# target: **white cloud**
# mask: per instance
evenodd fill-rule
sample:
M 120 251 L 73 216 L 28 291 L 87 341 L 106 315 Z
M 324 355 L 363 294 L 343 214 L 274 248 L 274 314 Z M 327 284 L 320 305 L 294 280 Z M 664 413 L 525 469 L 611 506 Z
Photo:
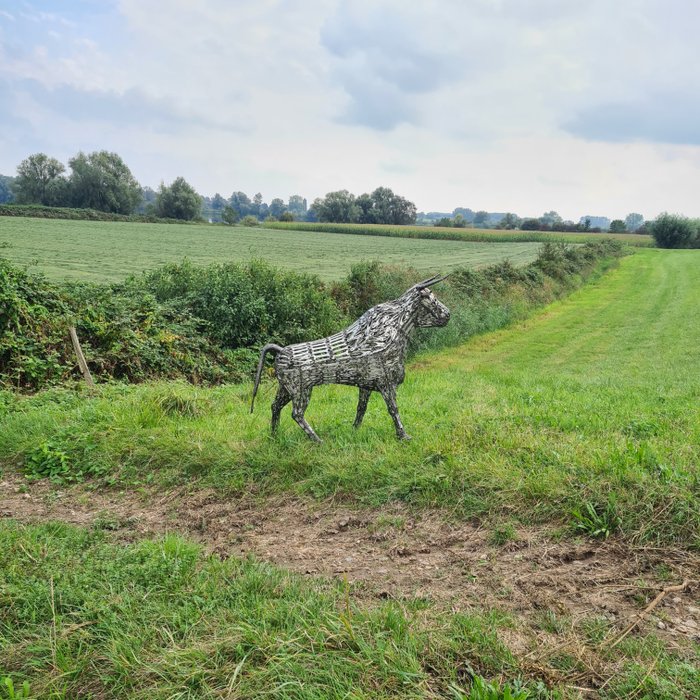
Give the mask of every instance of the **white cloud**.
M 693 33 L 700 19 L 700 5 L 682 0 L 589 0 L 430 0 L 413 6 L 397 0 L 318 0 L 174 1 L 167 5 L 139 0 L 71 4 L 71 12 L 33 10 L 30 2 L 12 27 L 0 0 L 0 87 L 4 108 L 0 120 L 0 172 L 11 173 L 22 158 L 39 149 L 65 159 L 80 149 L 108 148 L 121 154 L 144 185 L 185 175 L 201 192 L 262 191 L 267 199 L 299 192 L 310 200 L 334 188 L 365 192 L 383 184 L 414 200 L 420 209 L 449 210 L 458 205 L 536 215 L 553 208 L 573 219 L 585 213 L 621 216 L 636 209 L 651 217 L 665 208 L 700 215 L 694 190 L 700 178 L 700 135 L 692 118 L 697 111 L 699 45 Z

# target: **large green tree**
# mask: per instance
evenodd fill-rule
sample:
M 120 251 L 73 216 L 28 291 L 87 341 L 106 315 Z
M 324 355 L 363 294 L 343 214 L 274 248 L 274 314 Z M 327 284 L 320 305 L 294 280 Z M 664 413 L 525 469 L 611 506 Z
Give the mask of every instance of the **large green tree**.
M 161 183 L 156 199 L 156 212 L 159 217 L 187 220 L 199 218 L 201 214 L 202 204 L 202 198 L 183 177 L 177 177 L 169 187 Z
M 40 204 L 52 206 L 66 206 L 66 181 L 63 175 L 65 167 L 61 162 L 42 153 L 36 153 L 23 160 L 17 168 L 17 176 L 14 183 L 15 198 L 18 203 L 25 204 Z
M 72 200 L 74 206 L 121 214 L 132 214 L 142 200 L 142 189 L 121 157 L 115 153 L 106 151 L 98 151 L 87 154 L 80 152 L 69 161 L 72 172 L 69 180 Z
M 313 207 L 320 222 L 351 223 L 358 221 L 359 215 L 359 209 L 357 205 L 355 196 L 347 190 L 341 190 L 326 194 L 325 198 L 319 198 L 314 201 Z
M 390 188 L 384 187 L 378 187 L 372 192 L 370 196 L 372 203 L 372 218 L 374 223 L 383 224 L 405 225 L 415 223 L 416 217 L 416 208 L 413 203 L 394 193 Z

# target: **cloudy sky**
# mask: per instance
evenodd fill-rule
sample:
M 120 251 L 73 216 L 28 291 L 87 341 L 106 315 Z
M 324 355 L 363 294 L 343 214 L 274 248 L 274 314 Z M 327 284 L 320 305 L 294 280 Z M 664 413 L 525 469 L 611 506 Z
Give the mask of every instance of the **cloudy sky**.
M 261 191 L 267 200 L 299 193 L 310 199 L 343 187 L 358 194 L 384 184 L 415 202 L 420 210 L 451 210 L 457 206 L 538 216 L 550 208 L 573 220 L 585 214 L 621 217 L 634 210 L 650 218 L 665 210 L 700 217 L 700 1 L 691 0 L 393 0 L 0 0 L 0 174 L 14 174 L 19 161 L 40 150 L 65 162 L 78 151 L 107 150 L 119 152 L 141 184 L 154 186 L 182 175 L 202 194 Z

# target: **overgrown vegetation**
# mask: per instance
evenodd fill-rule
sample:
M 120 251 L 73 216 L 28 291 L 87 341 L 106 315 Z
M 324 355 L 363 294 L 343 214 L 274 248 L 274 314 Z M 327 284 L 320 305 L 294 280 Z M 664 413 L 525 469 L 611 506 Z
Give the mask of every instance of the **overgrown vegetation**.
M 79 377 L 68 335 L 68 325 L 75 324 L 92 370 L 98 379 L 138 381 L 154 378 L 183 378 L 195 383 L 215 383 L 240 380 L 253 369 L 257 348 L 269 340 L 285 344 L 321 337 L 341 328 L 372 305 L 397 296 L 421 277 L 417 271 L 368 263 L 354 266 L 347 280 L 328 289 L 317 277 L 278 270 L 258 261 L 247 265 L 223 264 L 198 267 L 186 262 L 162 267 L 120 284 L 54 283 L 0 258 L 0 385 L 31 391 Z M 602 259 L 612 259 L 621 253 L 621 246 L 609 240 L 577 247 L 546 243 L 536 261 L 522 270 L 506 262 L 478 271 L 459 269 L 441 291 L 454 316 L 445 333 L 417 333 L 413 349 L 433 348 L 457 343 L 478 332 L 496 328 L 523 315 L 531 306 L 549 301 L 580 283 Z

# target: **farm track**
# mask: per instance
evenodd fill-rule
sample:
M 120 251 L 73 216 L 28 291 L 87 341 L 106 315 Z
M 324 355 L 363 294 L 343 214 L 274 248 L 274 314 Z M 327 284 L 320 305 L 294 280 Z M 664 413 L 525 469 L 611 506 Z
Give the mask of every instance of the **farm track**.
M 450 613 L 494 610 L 514 616 L 518 625 L 501 631 L 501 639 L 528 672 L 551 683 L 595 690 L 616 675 L 615 665 L 583 644 L 580 628 L 592 620 L 602 621 L 613 631 L 606 641 L 637 622 L 637 633 L 656 635 L 668 649 L 686 653 L 700 641 L 700 607 L 698 603 L 700 558 L 682 550 L 635 546 L 616 540 L 601 542 L 560 540 L 550 527 L 520 527 L 513 540 L 499 547 L 490 538 L 490 530 L 477 523 L 456 522 L 449 514 L 436 511 L 418 513 L 398 503 L 381 509 L 356 509 L 330 501 L 318 502 L 286 498 L 231 500 L 212 490 L 187 490 L 97 493 L 83 488 L 60 490 L 39 482 L 28 488 L 13 476 L 0 484 L 10 498 L 3 499 L 0 515 L 24 524 L 58 521 L 85 528 L 107 530 L 112 541 L 126 544 L 176 533 L 198 543 L 206 554 L 222 558 L 252 556 L 308 578 L 339 578 L 352 585 L 353 601 L 371 607 L 385 601 L 427 600 L 433 608 Z M 685 590 L 665 597 L 652 616 L 640 618 L 640 607 L 671 584 L 691 580 Z M 558 671 L 552 662 L 566 652 L 586 669 L 572 674 Z M 566 629 L 555 634 L 542 625 L 546 619 L 565 620 Z

